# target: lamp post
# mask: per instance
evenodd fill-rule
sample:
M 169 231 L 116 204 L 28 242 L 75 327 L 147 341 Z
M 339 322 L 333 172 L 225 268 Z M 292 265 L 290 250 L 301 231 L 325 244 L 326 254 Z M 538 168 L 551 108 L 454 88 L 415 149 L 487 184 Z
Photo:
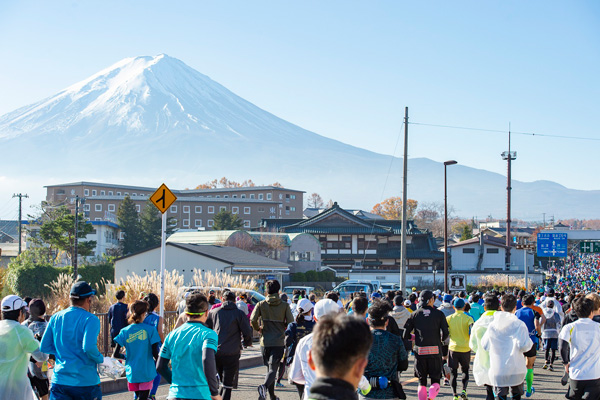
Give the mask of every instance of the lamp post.
M 447 247 L 448 243 L 448 223 L 447 200 L 447 166 L 457 164 L 458 161 L 450 160 L 444 162 L 444 292 L 448 294 L 448 251 Z

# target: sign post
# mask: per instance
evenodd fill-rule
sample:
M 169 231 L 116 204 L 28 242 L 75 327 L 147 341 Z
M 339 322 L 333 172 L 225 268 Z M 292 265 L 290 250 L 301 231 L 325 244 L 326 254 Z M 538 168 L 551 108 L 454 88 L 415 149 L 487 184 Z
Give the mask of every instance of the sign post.
M 537 238 L 537 253 L 538 257 L 567 257 L 568 253 L 568 248 L 567 233 L 538 233 Z
M 160 304 L 159 308 L 160 316 L 164 318 L 164 298 L 165 276 L 166 252 L 166 247 L 167 211 L 171 205 L 175 202 L 177 198 L 165 184 L 163 183 L 154 193 L 150 198 L 150 200 L 162 214 L 161 241 L 160 279 L 161 284 L 160 293 Z

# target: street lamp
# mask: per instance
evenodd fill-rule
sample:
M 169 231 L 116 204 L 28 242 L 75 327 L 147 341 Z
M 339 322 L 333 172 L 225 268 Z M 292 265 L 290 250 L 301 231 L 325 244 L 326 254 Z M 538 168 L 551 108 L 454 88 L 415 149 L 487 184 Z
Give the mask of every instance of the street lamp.
M 448 243 L 448 224 L 447 201 L 447 166 L 457 164 L 457 161 L 454 160 L 444 161 L 444 292 L 448 294 L 448 251 L 447 247 Z

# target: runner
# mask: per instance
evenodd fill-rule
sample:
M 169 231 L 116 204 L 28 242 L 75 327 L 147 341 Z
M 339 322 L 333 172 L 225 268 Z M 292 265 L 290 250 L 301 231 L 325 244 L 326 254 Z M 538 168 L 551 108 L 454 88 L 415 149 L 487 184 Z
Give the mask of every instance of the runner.
M 232 390 L 237 387 L 237 378 L 239 371 L 239 362 L 241 354 L 241 345 L 240 338 L 243 338 L 243 346 L 252 346 L 252 329 L 244 312 L 238 309 L 235 302 L 235 295 L 232 291 L 225 289 L 222 294 L 222 302 L 220 307 L 211 310 L 206 321 L 206 326 L 216 332 L 218 336 L 218 346 L 215 360 L 217 371 L 222 381 L 222 386 L 219 393 L 225 400 L 231 400 Z
M 474 322 L 472 317 L 464 314 L 465 302 L 463 298 L 456 298 L 453 303 L 455 313 L 445 318 L 448 324 L 450 341 L 449 344 L 449 365 L 452 375 L 451 385 L 453 392 L 454 400 L 468 400 L 467 391 L 466 391 L 469 379 L 470 360 L 471 356 L 469 344 L 469 339 L 471 327 Z M 459 365 L 463 374 L 462 381 L 462 391 L 460 396 L 457 391 L 457 383 L 458 371 Z
M 539 342 L 539 337 L 541 333 L 541 325 L 545 323 L 545 317 L 537 311 L 533 309 L 535 300 L 535 296 L 528 294 L 524 296 L 522 301 L 523 307 L 515 313 L 516 317 L 526 324 L 531 339 L 533 344 L 530 350 L 524 353 L 527 358 L 526 387 L 526 397 L 531 397 L 535 390 L 533 386 L 534 373 L 533 369 L 537 353 L 537 349 Z
M 331 316 L 322 316 L 321 322 L 317 324 L 313 333 L 309 336 L 314 336 L 314 345 L 307 355 L 307 364 L 316 376 L 307 399 L 314 400 L 358 400 L 356 389 L 362 377 L 367 363 L 367 359 L 372 339 L 368 326 L 364 321 L 335 311 Z M 317 313 L 317 305 L 314 312 Z
M 158 315 L 154 310 L 159 306 L 159 299 L 157 295 L 153 293 L 149 293 L 142 299 L 149 304 L 148 313 L 143 322 L 145 324 L 155 327 L 161 340 L 161 345 L 164 340 L 163 325 L 163 318 Z M 155 377 L 149 398 L 153 400 L 155 399 L 157 390 L 161 380 L 161 376 L 157 373 Z
M 499 300 L 497 296 L 489 294 L 484 297 L 484 304 L 485 312 L 473 325 L 469 343 L 470 347 L 475 353 L 475 358 L 473 364 L 473 373 L 477 386 L 485 386 L 486 390 L 486 400 L 494 400 L 495 398 L 492 384 L 489 376 L 490 362 L 489 352 L 482 347 L 481 342 L 483 336 L 494 318 L 494 315 L 499 307 Z
M 553 364 L 556 357 L 556 350 L 558 350 L 558 338 L 561 327 L 561 317 L 555 310 L 560 307 L 560 303 L 556 304 L 552 300 L 546 303 L 547 307 L 543 309 L 545 321 L 541 328 L 542 330 L 542 339 L 544 340 L 545 356 L 545 363 L 542 369 L 549 369 L 550 371 L 554 371 Z
M 148 310 L 148 305 L 146 301 L 136 300 L 130 307 L 130 316 L 128 320 L 130 325 L 122 329 L 114 339 L 116 345 L 112 355 L 115 358 L 125 358 L 126 374 L 129 392 L 133 391 L 138 400 L 148 400 L 156 373 L 155 363 L 158 358 L 160 347 L 160 339 L 157 330 L 153 327 L 146 324 L 142 323 L 145 316 Z M 121 354 L 121 347 L 125 347 L 127 358 Z
M 168 400 L 188 399 L 220 400 L 218 378 L 216 370 L 215 355 L 217 349 L 218 337 L 216 333 L 204 325 L 208 317 L 209 302 L 203 294 L 195 293 L 187 297 L 185 311 L 188 316 L 188 321 L 179 328 L 168 334 L 161 349 L 157 365 L 157 370 L 170 384 Z M 172 365 L 169 369 L 169 360 Z
M 46 307 L 42 299 L 32 299 L 29 304 L 29 318 L 21 324 L 30 329 L 37 341 L 40 341 L 45 331 L 47 324 L 46 320 L 44 318 L 46 311 Z M 41 366 L 38 362 L 29 361 L 28 376 L 32 386 L 36 391 L 41 400 L 48 400 L 49 392 L 49 381 L 47 373 L 48 369 L 47 361 L 42 362 Z M 43 356 L 47 359 L 47 354 Z
M 285 332 L 285 342 L 286 350 L 285 363 L 283 367 L 280 366 L 280 370 L 277 381 L 279 384 L 285 370 L 285 366 L 290 366 L 294 358 L 294 357 L 298 343 L 301 339 L 311 333 L 314 327 L 315 323 L 312 315 L 313 311 L 313 305 L 311 301 L 307 299 L 302 299 L 298 304 L 298 314 L 295 322 L 289 324 Z M 304 385 L 295 384 L 301 397 L 304 390 Z
M 2 319 L 0 323 L 0 399 L 21 400 L 31 400 L 35 399 L 31 384 L 27 378 L 28 363 L 31 355 L 36 360 L 42 362 L 47 360 L 47 356 L 39 351 L 39 343 L 34 337 L 33 333 L 26 327 L 21 325 L 25 320 L 26 303 L 18 296 L 14 295 L 4 297 L 1 303 L 2 311 Z
M 128 306 L 122 301 L 125 296 L 125 292 L 122 290 L 118 290 L 115 296 L 118 302 L 112 305 L 111 306 L 108 311 L 108 318 L 111 329 L 110 327 L 111 346 L 115 347 L 114 339 L 127 324 L 127 320 Z
M 251 317 L 251 322 L 254 329 L 261 333 L 261 347 L 264 365 L 267 367 L 267 371 L 264 383 L 258 386 L 259 400 L 265 400 L 268 390 L 271 400 L 276 400 L 275 389 L 275 383 L 279 364 L 284 354 L 284 342 L 285 338 L 284 333 L 289 323 L 294 321 L 289 305 L 285 302 L 282 302 L 278 294 L 280 289 L 280 283 L 276 280 L 268 280 L 265 285 L 267 293 L 267 298 L 256 305 Z
M 515 296 L 511 294 L 505 294 L 500 301 L 502 310 L 495 313 L 494 318 L 481 340 L 481 345 L 483 349 L 489 352 L 490 359 L 489 378 L 498 400 L 507 400 L 509 390 L 513 400 L 520 400 L 524 392 L 523 383 L 527 372 L 525 363 L 523 359 L 523 353 L 532 348 L 533 344 L 526 325 L 514 315 L 517 301 Z
M 414 368 L 416 377 L 419 378 L 418 397 L 419 400 L 435 399 L 439 392 L 440 388 L 439 384 L 442 374 L 442 343 L 448 336 L 448 325 L 444 314 L 433 306 L 435 299 L 433 292 L 429 290 L 423 290 L 420 295 L 419 309 L 412 313 L 405 326 L 405 339 L 409 339 L 414 330 L 415 340 L 415 344 L 414 348 L 415 356 Z M 431 385 L 427 391 L 428 376 L 431 381 Z
M 96 293 L 86 281 L 77 281 L 70 290 L 71 307 L 65 310 L 57 312 L 51 317 L 41 342 L 41 351 L 55 356 L 55 366 L 53 371 L 50 395 L 51 400 L 76 399 L 81 398 L 102 400 L 100 381 L 97 370 L 97 365 L 103 362 L 104 358 L 98 349 L 97 342 L 100 331 L 100 323 L 98 318 L 90 312 L 93 297 Z
M 480 296 L 476 293 L 471 296 L 470 304 L 470 308 L 471 306 L 469 313 L 472 317 L 475 323 L 482 316 L 485 311 L 483 305 L 479 304 Z
M 598 314 L 599 310 L 595 309 L 594 302 L 587 298 L 580 298 L 573 304 L 573 308 L 579 318 L 578 320 L 563 327 L 559 335 L 561 354 L 566 371 L 569 375 L 570 383 L 566 398 L 574 400 L 585 399 L 600 399 L 600 324 L 592 321 L 593 316 Z

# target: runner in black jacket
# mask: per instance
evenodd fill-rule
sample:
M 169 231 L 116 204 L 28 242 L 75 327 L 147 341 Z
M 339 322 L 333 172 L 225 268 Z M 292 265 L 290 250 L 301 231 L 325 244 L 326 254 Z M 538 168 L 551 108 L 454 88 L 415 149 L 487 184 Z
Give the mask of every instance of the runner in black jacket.
M 415 364 L 414 362 L 415 376 L 419 379 L 418 398 L 420 400 L 435 399 L 440 389 L 439 383 L 442 375 L 442 342 L 449 336 L 448 326 L 445 315 L 433 306 L 435 299 L 433 292 L 429 290 L 423 290 L 420 296 L 419 308 L 411 314 L 405 325 L 405 338 L 409 340 L 414 330 L 415 338 Z M 432 384 L 428 392 L 426 387 L 428 376 Z

